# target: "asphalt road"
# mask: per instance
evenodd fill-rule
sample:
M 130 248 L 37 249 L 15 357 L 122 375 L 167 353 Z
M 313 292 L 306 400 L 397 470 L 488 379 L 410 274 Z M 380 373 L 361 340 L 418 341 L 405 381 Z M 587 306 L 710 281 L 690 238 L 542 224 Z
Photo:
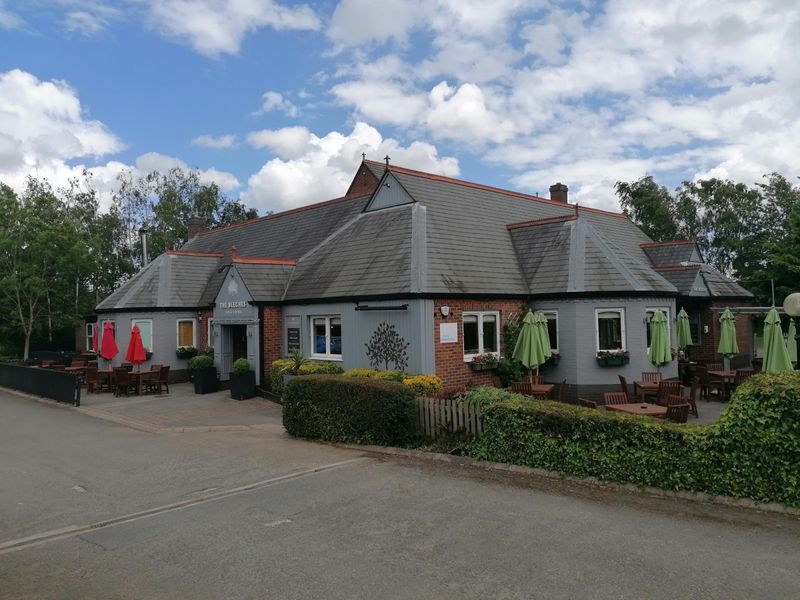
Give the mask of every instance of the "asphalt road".
M 469 468 L 375 458 L 356 452 L 294 440 L 279 432 L 147 434 L 74 412 L 0 394 L 0 598 L 110 599 L 115 598 L 434 598 L 800 598 L 800 522 L 794 518 L 597 490 L 574 484 L 484 473 Z

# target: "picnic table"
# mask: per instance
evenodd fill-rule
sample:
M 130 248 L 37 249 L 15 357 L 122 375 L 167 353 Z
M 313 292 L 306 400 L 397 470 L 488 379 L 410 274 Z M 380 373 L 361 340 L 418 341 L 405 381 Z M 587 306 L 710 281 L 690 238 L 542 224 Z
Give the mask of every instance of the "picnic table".
M 646 396 L 657 396 L 659 388 L 659 382 L 636 380 L 634 382 L 634 391 L 635 395 L 638 388 L 641 402 L 645 402 Z
M 611 411 L 644 416 L 648 416 L 662 419 L 666 417 L 667 411 L 666 407 L 654 404 L 644 403 L 626 403 L 624 404 L 618 404 L 606 405 L 606 410 Z

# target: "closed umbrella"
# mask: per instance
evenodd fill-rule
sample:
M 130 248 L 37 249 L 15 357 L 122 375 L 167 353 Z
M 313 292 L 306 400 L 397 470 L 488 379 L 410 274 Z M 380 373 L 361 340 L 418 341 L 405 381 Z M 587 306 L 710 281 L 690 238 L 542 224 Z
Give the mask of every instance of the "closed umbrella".
M 678 347 L 685 350 L 688 346 L 692 345 L 692 341 L 690 328 L 689 317 L 685 310 L 682 307 L 677 316 L 677 339 Z
M 538 367 L 546 361 L 549 355 L 545 355 L 543 345 L 539 334 L 540 328 L 537 323 L 537 319 L 530 310 L 525 316 L 512 356 L 515 360 L 519 361 L 530 370 L 536 368 L 538 373 Z M 549 336 L 547 344 L 549 345 Z
M 543 312 L 538 311 L 533 315 L 536 323 L 536 333 L 541 350 L 541 353 L 545 361 L 549 359 L 552 355 L 552 349 L 550 343 L 547 318 Z
M 97 326 L 95 325 L 93 332 L 92 343 L 92 349 L 95 353 L 99 351 L 98 344 L 98 339 L 99 331 Z
M 139 327 L 135 325 L 132 329 L 129 343 L 125 358 L 129 362 L 135 365 L 138 365 L 146 361 L 146 356 Z
M 733 356 L 739 353 L 739 350 L 736 338 L 735 318 L 729 309 L 725 309 L 720 318 L 720 340 L 717 352 L 727 357 Z
M 668 323 L 667 318 L 662 310 L 655 310 L 650 322 L 650 336 L 651 342 L 648 354 L 649 361 L 660 370 L 661 366 L 672 361 L 672 355 L 668 329 Z
M 797 362 L 797 351 L 796 328 L 795 324 L 794 319 L 790 319 L 787 334 L 787 348 L 789 355 L 790 360 L 793 364 Z
M 779 316 L 776 309 L 772 308 L 768 313 L 764 323 L 764 353 L 762 369 L 765 372 L 775 372 L 789 370 L 793 369 L 784 339 Z
M 104 326 L 101 346 L 100 351 L 100 356 L 107 360 L 113 359 L 119 352 L 114 339 L 114 333 L 113 324 L 110 322 L 106 322 Z

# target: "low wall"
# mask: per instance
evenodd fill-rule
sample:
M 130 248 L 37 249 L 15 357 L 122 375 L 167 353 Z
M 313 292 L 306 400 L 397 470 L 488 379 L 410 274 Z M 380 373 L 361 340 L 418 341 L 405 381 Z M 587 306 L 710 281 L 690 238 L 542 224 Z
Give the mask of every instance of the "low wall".
M 80 406 L 80 381 L 77 375 L 54 370 L 8 364 L 0 364 L 0 387 L 4 387 L 76 406 Z

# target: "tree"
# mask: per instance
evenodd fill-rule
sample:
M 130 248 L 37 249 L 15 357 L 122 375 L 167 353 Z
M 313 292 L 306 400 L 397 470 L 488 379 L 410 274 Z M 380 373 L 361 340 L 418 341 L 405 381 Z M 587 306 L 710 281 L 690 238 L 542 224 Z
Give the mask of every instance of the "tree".
M 614 186 L 624 213 L 635 223 L 654 241 L 665 241 L 677 239 L 678 228 L 674 215 L 674 200 L 666 188 L 658 185 L 651 175 L 647 175 L 631 183 L 619 181 Z
M 395 370 L 406 370 L 408 358 L 406 350 L 411 343 L 405 341 L 397 332 L 394 325 L 382 321 L 373 333 L 368 343 L 366 343 L 366 353 L 370 360 L 370 365 L 377 370 L 383 365 L 384 370 L 389 370 L 389 364 L 394 363 Z

